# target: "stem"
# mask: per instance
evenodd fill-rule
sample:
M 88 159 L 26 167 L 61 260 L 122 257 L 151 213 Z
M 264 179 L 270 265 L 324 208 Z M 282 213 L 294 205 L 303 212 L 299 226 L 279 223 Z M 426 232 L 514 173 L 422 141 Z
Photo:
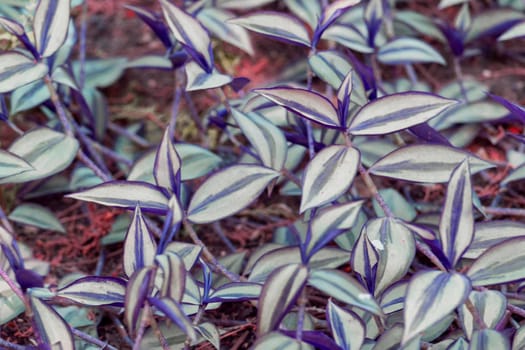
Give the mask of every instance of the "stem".
M 26 307 L 26 310 L 31 310 L 29 303 L 28 303 L 22 290 L 15 283 L 9 276 L 6 271 L 4 271 L 1 267 L 0 269 L 0 276 L 8 285 L 15 294 L 19 297 L 21 301 L 23 301 Z
M 95 141 L 91 141 L 92 143 L 93 148 L 101 153 L 106 156 L 129 167 L 133 166 L 133 162 L 131 161 L 127 158 L 119 154 Z
M 86 50 L 87 24 L 87 20 L 88 0 L 85 0 L 82 5 L 82 10 L 80 19 L 81 21 L 81 25 L 79 43 L 79 62 L 80 66 L 79 79 L 79 86 L 82 90 L 85 80 L 85 72 Z
M 116 327 L 119 334 L 126 344 L 130 347 L 132 347 L 134 343 L 133 342 L 131 338 L 129 336 L 123 324 L 120 320 L 119 318 L 112 314 L 109 314 L 110 318 Z
M 179 78 L 178 69 L 174 73 L 175 86 L 174 90 L 174 94 L 171 112 L 171 118 L 168 126 L 169 130 L 168 134 L 170 139 L 173 140 L 174 138 L 176 124 L 182 93 L 183 88 L 179 82 Z
M 305 122 L 307 133 L 308 146 L 309 156 L 311 160 L 315 155 L 314 140 L 313 135 L 312 124 L 310 120 L 306 119 Z M 312 88 L 312 83 L 313 73 L 311 69 L 310 65 L 307 65 L 307 89 L 310 91 Z M 310 50 L 310 55 L 315 54 L 315 49 Z
M 413 89 L 416 85 L 418 81 L 416 72 L 415 71 L 414 66 L 411 64 L 405 64 L 405 69 L 409 78 L 411 82 L 411 88 Z
M 76 329 L 72 327 L 70 327 L 71 332 L 76 336 L 81 339 L 91 343 L 100 347 L 103 349 L 115 350 L 119 350 L 117 348 L 110 345 L 106 342 L 104 342 L 90 335 Z
M 483 210 L 488 214 L 501 215 L 514 216 L 525 217 L 525 209 L 511 208 L 507 208 L 487 207 L 483 207 Z
M 370 191 L 380 206 L 387 217 L 390 218 L 394 217 L 394 215 L 382 196 L 381 195 L 367 170 L 366 170 L 361 163 L 359 166 L 359 172 L 363 180 Z
M 78 159 L 83 162 L 86 166 L 92 170 L 95 174 L 106 182 L 112 180 L 111 176 L 108 175 L 93 162 L 86 154 L 83 150 L 79 150 L 77 154 Z
M 50 75 L 46 75 L 44 78 L 44 81 L 50 93 L 50 98 L 56 110 L 59 119 L 62 125 L 67 136 L 72 137 L 74 136 L 74 132 L 73 132 L 71 123 L 60 100 L 57 92 L 54 86 Z
M 145 332 L 145 330 L 148 325 L 150 321 L 151 308 L 150 307 L 149 302 L 146 301 L 143 310 L 143 314 L 139 328 L 136 335 L 133 350 L 140 350 L 141 348 L 141 342 Z
M 4 340 L 0 338 L 0 346 L 2 349 L 21 350 L 37 349 L 36 347 L 32 346 L 24 346 L 15 344 Z
M 304 323 L 305 314 L 305 310 L 307 299 L 306 292 L 306 288 L 302 288 L 301 294 L 298 300 L 298 307 L 299 305 L 298 313 L 297 317 L 298 317 L 297 321 L 296 336 L 296 340 L 300 341 L 302 340 Z
M 108 125 L 108 129 L 119 135 L 126 137 L 130 140 L 134 142 L 138 145 L 142 147 L 146 148 L 151 146 L 149 142 L 145 139 L 129 131 L 125 128 L 120 126 L 119 125 L 109 121 Z
M 468 297 L 465 302 L 465 305 L 471 314 L 476 325 L 481 329 L 486 329 L 487 327 L 486 323 L 484 321 L 481 317 L 478 311 L 472 302 Z
M 466 91 L 464 84 L 464 79 L 462 70 L 459 59 L 458 57 L 454 57 L 453 62 L 454 69 L 457 80 L 460 87 L 461 92 L 466 103 L 467 101 L 468 103 L 468 99 Z
M 202 248 L 202 251 L 204 258 L 226 277 L 233 282 L 241 282 L 241 277 L 234 273 L 230 271 L 216 259 L 214 255 L 210 252 L 206 246 L 198 236 L 192 225 L 184 219 L 183 223 L 184 227 L 195 244 Z
M 165 337 L 162 332 L 158 326 L 158 324 L 154 317 L 153 313 L 151 311 L 151 307 L 150 310 L 150 322 L 155 334 L 156 334 L 163 350 L 170 350 L 169 345 Z
M 234 253 L 238 250 L 236 248 L 230 240 L 226 235 L 223 230 L 219 223 L 220 222 L 215 222 L 211 225 L 217 234 L 230 251 L 230 252 Z
M 517 307 L 511 304 L 507 304 L 507 309 L 514 314 L 518 315 L 522 317 L 525 317 L 525 310 L 519 307 Z

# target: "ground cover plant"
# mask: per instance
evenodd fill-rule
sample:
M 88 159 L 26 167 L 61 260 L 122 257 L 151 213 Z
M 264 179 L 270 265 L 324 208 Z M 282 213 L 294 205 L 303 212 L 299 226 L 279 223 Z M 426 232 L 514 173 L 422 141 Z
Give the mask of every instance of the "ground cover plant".
M 0 347 L 10 349 L 406 349 L 525 349 L 524 319 L 525 233 L 523 198 L 525 171 L 523 52 L 520 42 L 525 36 L 525 4 L 519 0 L 467 1 L 249 0 L 117 2 L 119 16 L 96 17 L 95 4 L 109 8 L 108 2 L 64 0 L 19 0 L 0 3 L 0 112 L 2 137 L 0 155 Z M 134 20 L 121 35 L 145 34 L 147 46 L 138 52 L 117 37 L 116 54 L 97 56 L 97 44 L 112 36 L 102 28 L 125 17 Z

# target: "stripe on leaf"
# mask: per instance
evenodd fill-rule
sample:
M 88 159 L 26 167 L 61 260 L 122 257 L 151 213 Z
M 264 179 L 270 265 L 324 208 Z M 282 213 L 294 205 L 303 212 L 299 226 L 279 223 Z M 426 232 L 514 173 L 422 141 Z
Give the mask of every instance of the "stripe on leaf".
M 124 244 L 123 263 L 124 271 L 129 278 L 135 271 L 147 266 L 153 265 L 156 253 L 157 247 L 156 243 L 144 220 L 140 207 L 136 205 L 134 215 L 127 232 Z
M 379 61 L 385 64 L 395 65 L 399 64 L 420 63 L 437 63 L 442 65 L 446 65 L 446 62 L 442 55 L 431 46 L 422 40 L 406 37 L 399 37 L 381 46 L 377 54 L 377 57 Z
M 303 89 L 283 87 L 277 87 L 273 88 L 257 89 L 253 92 L 255 92 L 261 95 L 292 112 L 327 127 L 336 128 L 341 127 L 337 111 L 330 101 L 325 97 L 315 92 Z
M 85 306 L 98 306 L 102 305 L 123 306 L 124 304 L 126 289 L 126 285 L 125 281 L 119 278 L 107 277 L 101 277 L 90 276 L 86 277 L 80 278 L 60 289 L 56 292 L 57 297 L 65 298 Z
M 159 268 L 156 275 L 161 277 L 161 284 L 159 291 L 160 296 L 170 298 L 178 302 L 181 301 L 184 294 L 186 279 L 186 274 L 187 274 L 184 262 L 177 254 L 170 252 L 155 256 L 155 260 Z
M 515 281 L 525 279 L 525 266 L 523 263 L 525 260 L 525 237 L 519 237 L 507 240 L 492 247 L 479 256 L 469 269 L 466 275 L 471 279 L 474 286 L 481 286 L 506 283 Z
M 467 157 L 469 160 L 470 170 L 472 174 L 496 166 L 491 163 L 478 158 L 471 154 L 455 148 L 441 145 L 426 145 L 422 144 L 403 147 L 396 150 L 388 154 L 376 162 L 369 170 L 372 174 L 415 182 L 430 183 L 443 183 L 448 182 L 455 167 Z
M 328 302 L 326 313 L 334 339 L 339 346 L 343 349 L 360 349 L 364 341 L 366 332 L 365 325 L 359 316 L 353 312 L 342 308 L 338 306 L 330 300 Z
M 257 333 L 259 336 L 271 331 L 278 327 L 280 322 L 298 297 L 305 284 L 308 277 L 308 268 L 300 264 L 290 264 L 277 269 L 272 272 L 264 285 L 259 299 L 257 319 Z
M 150 292 L 150 286 L 152 278 L 154 278 L 154 266 L 148 266 L 134 272 L 127 284 L 125 297 L 124 320 L 128 328 L 129 334 L 134 334 L 138 327 L 144 305 Z
M 197 189 L 190 202 L 188 209 L 188 220 L 197 223 L 205 223 L 215 221 L 231 215 L 243 209 L 256 199 L 260 194 L 273 179 L 280 175 L 273 170 L 262 166 L 241 164 L 232 166 L 221 170 L 210 177 Z
M 352 183 L 356 173 L 360 160 L 360 154 L 355 148 L 344 146 L 334 145 L 325 148 L 317 154 L 310 162 L 306 168 L 303 176 L 302 187 L 302 193 L 300 211 L 302 213 L 308 209 L 320 206 L 330 202 L 336 199 L 346 192 Z
M 227 22 L 241 26 L 249 30 L 278 39 L 291 43 L 302 45 L 309 47 L 310 45 L 310 40 L 307 29 L 304 26 L 300 21 L 293 17 L 282 13 L 269 11 L 267 12 L 261 12 L 231 19 Z
M 468 159 L 464 159 L 453 171 L 448 185 L 446 199 L 441 218 L 438 237 L 444 254 L 448 259 L 452 267 L 455 266 L 472 241 L 474 232 L 474 220 L 472 206 L 472 190 Z
M 354 135 L 382 135 L 405 129 L 415 125 L 423 123 L 436 116 L 458 102 L 452 100 L 443 98 L 432 94 L 420 92 L 405 92 L 386 96 L 373 101 L 363 107 L 352 120 L 348 129 L 348 132 Z
M 469 279 L 458 273 L 450 273 L 439 271 L 428 271 L 421 272 L 412 277 L 409 283 L 405 300 L 404 314 L 403 314 L 405 326 L 402 343 L 406 344 L 411 340 L 418 337 L 421 333 L 433 326 L 446 317 L 465 301 L 471 290 L 471 285 Z
M 33 59 L 17 52 L 8 52 L 0 55 L 0 93 L 8 92 L 42 78 L 48 73 L 48 68 L 46 64 L 42 63 L 35 63 Z
M 64 319 L 50 306 L 36 297 L 30 297 L 31 308 L 33 312 L 33 323 L 38 329 L 39 337 L 37 338 L 39 341 L 39 348 L 46 349 L 75 349 L 74 340 L 68 325 Z
M 42 57 L 48 57 L 55 53 L 63 44 L 67 35 L 70 16 L 70 0 L 40 0 L 36 9 L 33 21 L 33 26 L 36 42 L 36 46 L 38 51 Z

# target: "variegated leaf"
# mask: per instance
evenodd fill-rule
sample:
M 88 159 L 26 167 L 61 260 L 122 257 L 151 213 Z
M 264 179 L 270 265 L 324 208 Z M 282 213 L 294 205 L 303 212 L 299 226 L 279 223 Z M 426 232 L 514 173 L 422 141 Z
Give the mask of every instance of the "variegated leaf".
M 143 217 L 140 207 L 136 205 L 134 215 L 127 232 L 124 244 L 123 263 L 125 273 L 129 278 L 135 271 L 147 266 L 153 265 L 157 249 L 157 245 L 153 236 L 149 230 Z
M 248 32 L 243 28 L 227 21 L 230 19 L 235 18 L 235 14 L 231 12 L 217 8 L 205 7 L 198 12 L 197 17 L 210 32 L 222 40 L 239 48 L 252 56 L 254 55 L 254 51 Z
M 521 21 L 513 26 L 502 34 L 498 39 L 499 41 L 503 41 L 517 38 L 521 38 L 525 37 L 525 21 Z
M 208 299 L 208 302 L 228 302 L 226 301 L 236 302 L 246 300 L 258 299 L 261 293 L 262 289 L 262 285 L 257 283 L 245 282 L 235 282 L 226 284 L 213 291 Z
M 339 18 L 347 9 L 359 3 L 362 0 L 336 0 L 330 4 L 324 9 L 322 19 L 320 26 L 323 27 L 329 25 Z
M 448 182 L 454 168 L 466 158 L 468 157 L 471 175 L 478 172 L 496 166 L 491 163 L 478 158 L 471 154 L 455 148 L 441 145 L 420 144 L 400 148 L 388 154 L 376 162 L 369 170 L 372 174 L 410 181 L 414 182 L 431 183 L 441 183 Z
M 463 258 L 476 259 L 484 252 L 491 247 L 508 239 L 516 237 L 525 237 L 525 224 L 516 221 L 508 220 L 495 220 L 491 221 L 481 222 L 475 224 L 474 233 L 474 238 L 467 251 L 463 254 Z
M 175 241 L 168 244 L 164 252 L 165 253 L 171 252 L 177 255 L 182 258 L 185 266 L 186 270 L 190 270 L 195 264 L 200 256 L 201 252 L 202 252 L 202 248 L 197 245 L 188 243 Z
M 261 292 L 258 305 L 257 326 L 257 334 L 262 335 L 271 331 L 278 327 L 280 322 L 291 306 L 296 300 L 307 281 L 308 275 L 308 268 L 300 264 L 290 264 L 274 270 L 265 283 Z
M 415 255 L 415 242 L 410 230 L 399 221 L 391 218 L 370 219 L 364 229 L 369 241 L 375 249 L 378 255 L 378 261 L 375 282 L 374 294 L 378 295 L 385 289 L 393 283 L 405 276 L 412 262 Z
M 180 305 L 172 299 L 165 297 L 160 299 L 156 298 L 148 298 L 149 302 L 159 310 L 165 314 L 169 319 L 180 327 L 186 334 L 191 341 L 196 341 L 197 335 L 192 323 L 183 311 Z
M 253 346 L 253 350 L 281 349 L 292 350 L 303 350 L 304 344 L 294 338 L 290 337 L 278 332 L 270 332 L 259 338 L 258 339 Z
M 46 349 L 75 349 L 73 336 L 68 325 L 62 317 L 50 306 L 36 297 L 31 297 L 30 300 L 33 313 L 33 321 L 38 329 L 39 337 L 42 342 L 39 347 Z
M 42 57 L 48 57 L 55 53 L 63 44 L 67 35 L 70 16 L 70 0 L 39 0 L 33 20 L 33 26 L 36 42 L 36 46 L 38 51 Z
M 68 195 L 67 197 L 85 201 L 93 202 L 104 205 L 129 209 L 132 209 L 139 205 L 143 211 L 164 214 L 166 213 L 168 209 L 168 198 L 164 195 L 160 189 L 147 183 L 135 181 L 114 181 L 102 184 L 83 191 Z
M 213 58 L 210 38 L 207 32 L 203 27 L 196 19 L 167 0 L 160 1 L 164 17 L 177 41 L 184 45 L 189 53 L 194 59 L 206 72 L 211 73 L 213 69 Z
M 490 350 L 494 349 L 503 350 L 509 350 L 511 349 L 509 341 L 508 336 L 502 333 L 492 329 L 484 329 L 480 330 L 477 330 L 473 333 L 469 349 L 484 350 Z
M 255 92 L 263 96 L 292 112 L 327 127 L 336 128 L 341 127 L 337 111 L 330 101 L 325 97 L 317 93 L 303 89 L 283 87 L 277 87 L 273 88 L 257 89 L 253 92 Z
M 309 256 L 322 248 L 339 234 L 353 226 L 356 221 L 362 205 L 363 201 L 358 201 L 354 202 L 350 202 L 339 205 L 331 206 L 319 212 L 313 219 L 311 225 L 311 235 L 309 240 L 306 245 L 305 254 Z
M 507 304 L 507 299 L 501 292 L 489 290 L 479 292 L 477 291 L 472 291 L 469 296 L 470 301 L 477 311 L 481 319 L 488 328 L 495 328 L 505 315 Z M 464 305 L 458 309 L 460 318 L 461 325 L 468 339 L 471 339 L 473 332 L 478 326 L 471 313 L 467 307 Z
M 186 91 L 194 91 L 210 89 L 217 88 L 229 84 L 233 79 L 228 75 L 223 74 L 219 73 L 216 69 L 212 69 L 211 71 L 207 72 L 200 66 L 195 62 L 189 62 L 185 64 L 186 82 Z
M 148 266 L 136 271 L 130 278 L 127 284 L 125 297 L 124 320 L 130 333 L 134 334 L 139 325 L 144 304 L 149 295 L 151 282 L 154 277 L 154 266 Z
M 32 170 L 33 168 L 29 163 L 22 158 L 16 155 L 4 150 L 0 150 L 0 179 L 6 177 L 19 174 L 26 171 Z
M 392 94 L 373 101 L 364 106 L 351 121 L 348 132 L 354 135 L 382 135 L 405 129 L 415 125 L 423 123 L 436 116 L 456 103 L 456 101 L 440 97 L 432 94 L 420 92 L 405 92 L 407 93 Z
M 471 279 L 473 286 L 481 286 L 506 283 L 515 281 L 525 279 L 525 266 L 523 262 L 525 258 L 525 237 L 518 237 L 507 240 L 492 247 L 479 256 L 474 262 L 466 274 Z
M 34 59 L 27 57 L 27 56 L 17 52 L 10 51 L 0 55 L 0 93 L 8 92 L 44 77 L 48 71 L 47 65 L 44 63 L 38 63 L 34 62 Z
M 444 254 L 448 259 L 451 267 L 455 266 L 472 241 L 474 233 L 474 221 L 472 205 L 472 190 L 468 159 L 464 159 L 453 171 L 448 185 L 446 199 L 441 218 L 438 237 Z
M 442 65 L 446 65 L 446 62 L 442 55 L 431 46 L 422 40 L 408 37 L 399 37 L 381 46 L 377 54 L 378 60 L 383 63 L 393 65 L 415 63 L 437 63 Z
M 262 116 L 257 113 L 253 113 L 246 114 L 236 109 L 232 108 L 232 115 L 246 137 L 255 149 L 263 164 L 264 165 L 277 171 L 281 170 L 285 162 L 288 148 L 286 139 L 282 131 L 272 123 Z
M 382 310 L 372 295 L 367 291 L 354 279 L 347 274 L 341 271 L 329 269 L 319 269 L 311 272 L 310 276 L 308 279 L 308 284 L 315 288 L 336 299 L 347 304 L 355 306 L 375 314 L 378 315 L 382 315 Z
M 155 256 L 155 260 L 159 268 L 156 275 L 160 275 L 162 281 L 159 292 L 161 297 L 167 297 L 179 302 L 181 301 L 184 294 L 186 278 L 186 269 L 183 260 L 176 254 L 172 252 L 166 252 L 166 253 Z
M 344 309 L 338 306 L 329 300 L 327 307 L 327 319 L 329 322 L 333 337 L 337 344 L 343 349 L 360 349 L 365 339 L 366 329 L 364 323 L 358 315 L 353 312 Z
M 170 138 L 169 131 L 167 127 L 162 139 L 162 140 L 157 149 L 154 166 L 153 174 L 157 185 L 165 188 L 169 190 L 173 193 L 179 193 L 180 187 L 180 176 L 181 162 L 176 150 Z
M 354 148 L 345 146 L 334 145 L 325 148 L 314 157 L 307 166 L 303 176 L 302 187 L 302 193 L 300 209 L 301 213 L 309 209 L 323 205 L 336 199 L 346 192 L 352 183 L 356 173 L 360 160 L 359 152 Z
M 25 172 L 0 179 L 0 183 L 21 183 L 44 178 L 57 173 L 63 170 L 70 165 L 75 158 L 79 147 L 78 141 L 74 138 L 44 127 L 34 129 L 26 133 L 12 143 L 8 151 L 30 163 L 33 169 Z
M 310 40 L 307 29 L 304 26 L 300 21 L 293 17 L 279 12 L 271 12 L 260 12 L 230 19 L 229 22 L 233 24 L 239 25 L 249 30 L 268 36 L 291 43 L 302 45 L 309 47 L 310 45 Z
M 125 281 L 119 278 L 91 276 L 78 279 L 56 291 L 56 296 L 67 299 L 85 306 L 99 306 L 103 305 L 116 306 L 123 306 L 125 301 L 126 285 Z
M 197 189 L 190 202 L 188 209 L 188 220 L 197 223 L 205 223 L 215 221 L 231 215 L 243 209 L 256 199 L 260 194 L 273 179 L 280 175 L 273 170 L 262 166 L 241 164 L 223 169 L 210 177 Z
M 436 324 L 447 316 L 465 301 L 471 290 L 471 285 L 469 279 L 458 273 L 450 273 L 439 271 L 425 271 L 417 274 L 410 280 L 407 291 L 403 316 L 405 325 L 402 344 L 406 344 L 411 340 L 417 337 L 423 332 Z

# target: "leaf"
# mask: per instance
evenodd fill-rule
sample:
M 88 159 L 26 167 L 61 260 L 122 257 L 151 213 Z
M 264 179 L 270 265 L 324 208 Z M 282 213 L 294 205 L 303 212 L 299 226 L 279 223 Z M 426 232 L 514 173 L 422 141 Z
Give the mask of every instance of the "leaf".
M 1 280 L 0 283 L 0 325 L 3 325 L 8 322 L 15 318 L 19 315 L 24 312 L 25 308 L 24 302 L 23 302 L 5 281 Z M 6 259 L 2 256 L 1 260 L 5 261 L 5 265 L 9 264 Z M 4 270 L 5 272 L 5 268 L 3 265 Z
M 75 349 L 73 337 L 68 325 L 64 320 L 52 307 L 35 297 L 31 297 L 30 300 L 33 313 L 33 324 L 37 327 L 40 338 L 39 344 L 41 348 L 60 349 Z
M 153 174 L 157 185 L 167 189 L 173 193 L 178 194 L 180 191 L 180 177 L 181 161 L 173 144 L 170 139 L 169 130 L 170 129 L 166 128 L 162 140 L 157 149 L 154 166 Z
M 208 302 L 236 302 L 240 301 L 258 299 L 261 293 L 262 287 L 259 283 L 243 282 L 235 282 L 226 284 L 213 291 L 208 299 Z
M 284 2 L 291 12 L 299 18 L 305 22 L 308 23 L 311 28 L 315 28 L 317 25 L 322 11 L 320 3 L 316 1 L 302 0 L 284 0 Z
M 506 8 L 497 8 L 497 7 L 491 10 L 487 10 L 480 13 L 474 17 L 469 32 L 467 33 L 466 42 L 468 43 L 474 40 L 488 35 L 499 34 L 506 29 L 511 27 L 525 18 L 522 12 Z
M 168 208 L 168 198 L 162 193 L 160 189 L 155 186 L 143 182 L 129 181 L 112 181 L 91 188 L 86 190 L 67 195 L 66 197 L 77 199 L 120 208 L 132 209 L 139 205 L 142 211 L 163 214 L 167 213 Z
M 388 218 L 381 218 L 368 221 L 362 234 L 366 234 L 368 239 L 378 254 L 378 261 L 375 282 L 374 294 L 377 295 L 393 283 L 405 276 L 415 256 L 415 242 L 411 232 L 403 223 L 396 219 Z
M 258 89 L 253 91 L 261 95 L 292 112 L 327 127 L 337 128 L 341 127 L 337 111 L 330 101 L 322 95 L 308 90 L 295 88 L 281 87 Z
M 213 323 L 209 322 L 205 322 L 200 324 L 196 327 L 196 329 L 200 334 L 218 350 L 220 349 L 220 335 L 219 331 L 215 325 Z
M 311 223 L 311 235 L 309 240 L 306 245 L 305 253 L 309 257 L 314 254 L 330 242 L 334 238 L 345 230 L 350 229 L 356 222 L 363 203 L 362 201 L 357 201 L 353 202 L 350 202 L 339 205 L 334 205 L 321 210 L 313 219 Z
M 345 273 L 341 271 L 329 269 L 316 269 L 311 272 L 308 281 L 309 285 L 338 300 L 350 305 L 355 306 L 380 316 L 382 315 L 382 310 L 372 295 L 365 290 L 356 280 Z
M 33 22 L 33 28 L 36 42 L 36 46 L 38 51 L 42 57 L 48 57 L 52 55 L 61 47 L 65 40 L 67 35 L 70 16 L 70 0 L 40 0 L 35 11 Z
M 0 54 L 0 93 L 6 93 L 42 78 L 48 73 L 48 68 L 46 64 L 42 63 L 35 63 L 33 59 L 26 56 L 20 53 L 11 51 L 6 53 Z
M 6 177 L 16 175 L 33 169 L 31 165 L 26 161 L 16 155 L 4 150 L 0 150 L 0 179 Z
M 498 41 L 503 41 L 512 39 L 525 37 L 525 21 L 521 21 L 513 26 L 502 34 L 498 39 Z
M 409 222 L 415 219 L 417 215 L 416 209 L 396 190 L 393 188 L 387 188 L 383 189 L 379 189 L 379 193 L 384 200 L 387 205 L 391 209 L 394 216 L 398 218 Z M 373 207 L 376 214 L 378 217 L 386 216 L 382 208 L 374 197 L 373 202 Z
M 453 268 L 472 242 L 474 234 L 474 221 L 472 205 L 472 188 L 468 160 L 464 159 L 453 171 L 447 189 L 447 193 L 444 207 L 440 222 L 438 238 L 441 244 L 442 250 Z
M 516 331 L 515 335 L 514 336 L 512 346 L 512 350 L 522 350 L 525 345 L 525 327 L 519 327 Z
M 202 147 L 187 143 L 175 143 L 175 148 L 181 159 L 182 166 L 181 173 L 181 180 L 189 180 L 200 177 L 207 174 L 214 169 L 222 162 L 222 158 Z
M 115 58 L 95 59 L 84 61 L 85 80 L 83 88 L 88 88 L 107 87 L 113 84 L 121 77 L 128 62 L 127 58 L 121 57 L 113 57 Z M 75 61 L 73 64 L 73 70 L 75 77 L 79 78 L 81 65 L 79 61 Z
M 468 2 L 468 0 L 441 0 L 439 4 L 438 3 L 438 7 L 440 10 L 445 8 L 448 7 L 464 3 Z
M 197 63 L 193 62 L 188 62 L 185 66 L 185 70 L 187 79 L 186 84 L 186 91 L 193 91 L 209 89 L 220 87 L 228 84 L 233 80 L 230 76 L 223 74 L 219 73 L 217 70 L 213 69 L 209 72 L 207 72 L 200 67 Z
M 286 139 L 282 131 L 272 123 L 258 113 L 251 113 L 245 114 L 232 107 L 232 115 L 238 125 L 241 129 L 244 135 L 250 142 L 257 152 L 264 166 L 271 168 L 277 171 L 281 171 L 285 162 L 288 148 Z
M 405 325 L 402 344 L 405 344 L 439 322 L 465 301 L 471 290 L 470 281 L 460 273 L 450 273 L 439 271 L 425 271 L 417 274 L 410 280 L 407 291 L 403 316 Z
M 423 123 L 436 116 L 457 102 L 455 101 L 443 98 L 436 95 L 420 92 L 408 92 L 406 93 L 392 94 L 373 101 L 364 106 L 351 121 L 348 132 L 354 135 L 382 135 L 405 129 L 415 125 Z
M 469 349 L 484 350 L 490 350 L 494 349 L 509 350 L 511 349 L 509 341 L 507 336 L 495 330 L 489 329 L 484 329 L 482 330 L 477 330 L 473 333 Z
M 471 174 L 493 167 L 495 165 L 476 157 L 471 154 L 455 148 L 439 145 L 422 144 L 403 147 L 392 152 L 382 158 L 374 164 L 369 170 L 372 174 L 415 182 L 441 183 L 448 182 L 454 168 L 468 156 Z
M 339 307 L 330 300 L 329 299 L 327 307 L 327 319 L 329 322 L 333 337 L 337 344 L 343 349 L 360 349 L 365 339 L 366 330 L 364 322 L 360 319 L 358 315 L 352 312 Z
M 13 221 L 37 227 L 42 229 L 55 231 L 65 233 L 65 229 L 52 211 L 45 207 L 34 203 L 26 203 L 18 205 L 9 215 L 8 218 Z
M 173 253 L 180 257 L 183 260 L 186 270 L 190 270 L 193 267 L 200 256 L 202 248 L 194 244 L 187 243 L 183 242 L 170 242 L 164 252 L 165 254 L 169 253 Z
M 277 328 L 284 315 L 288 312 L 293 303 L 296 301 L 308 278 L 308 268 L 300 264 L 291 264 L 275 269 L 269 276 L 262 289 L 258 304 L 257 325 L 257 334 L 260 336 Z
M 324 27 L 328 26 L 337 20 L 347 10 L 351 7 L 359 3 L 362 0 L 337 0 L 326 6 L 323 12 L 322 20 L 319 26 Z
M 38 80 L 28 84 L 20 87 L 15 90 L 11 93 L 10 100 L 10 114 L 13 115 L 19 112 L 27 110 L 35 107 L 41 104 L 50 98 L 50 94 L 47 87 L 42 80 Z
M 492 220 L 494 221 L 480 222 L 475 224 L 474 231 L 474 238 L 467 251 L 463 255 L 464 258 L 472 259 L 476 259 L 484 252 L 491 247 L 504 241 L 511 238 L 525 236 L 525 224 L 519 222 L 508 220 Z
M 355 148 L 346 146 L 333 145 L 325 148 L 317 154 L 310 162 L 306 168 L 303 176 L 302 185 L 302 194 L 300 208 L 300 213 L 312 208 L 320 206 L 335 200 L 347 191 L 354 179 L 360 160 L 359 152 Z
M 160 276 L 162 282 L 158 292 L 161 297 L 168 297 L 180 303 L 184 294 L 186 278 L 186 270 L 183 259 L 173 252 L 166 252 L 166 253 L 155 256 L 155 261 L 159 268 L 156 275 Z
M 227 22 L 238 25 L 255 32 L 294 44 L 303 45 L 310 48 L 310 40 L 307 29 L 304 26 L 300 21 L 293 17 L 282 13 L 266 11 L 266 12 L 259 11 L 259 12 L 231 19 Z
M 478 257 L 474 262 L 466 274 L 471 279 L 473 286 L 481 286 L 506 283 L 523 279 L 525 278 L 525 266 L 522 264 L 525 257 L 525 237 L 516 237 L 502 242 L 493 246 Z
M 182 44 L 198 65 L 208 73 L 212 72 L 214 64 L 210 38 L 203 26 L 194 18 L 190 15 L 176 6 L 165 0 L 161 0 L 160 3 L 163 11 L 164 17 L 176 40 Z
M 205 7 L 198 12 L 197 17 L 198 19 L 209 31 L 220 39 L 244 51 L 252 56 L 255 54 L 248 32 L 243 28 L 237 25 L 231 24 L 228 20 L 236 17 L 234 13 L 216 8 Z
M 34 169 L 25 172 L 0 179 L 0 183 L 21 183 L 44 178 L 57 173 L 68 167 L 75 158 L 79 145 L 77 140 L 62 133 L 45 128 L 38 128 L 27 132 L 13 142 L 9 148 L 8 151 L 28 162 Z
M 504 295 L 497 291 L 488 290 L 479 292 L 477 291 L 472 291 L 469 296 L 469 299 L 477 311 L 480 317 L 488 328 L 495 328 L 505 315 L 507 305 L 507 301 Z M 462 305 L 458 310 L 462 327 L 468 339 L 471 339 L 473 332 L 477 326 L 471 313 L 465 305 Z
M 110 277 L 100 277 L 91 276 L 79 278 L 56 291 L 56 296 L 67 299 L 85 306 L 99 306 L 104 305 L 121 307 L 124 305 L 126 289 L 126 284 L 122 279 Z
M 124 320 L 130 333 L 134 334 L 138 327 L 144 305 L 150 293 L 150 286 L 152 278 L 154 278 L 154 266 L 146 266 L 134 272 L 130 277 L 126 288 L 124 314 Z
M 218 220 L 231 215 L 243 209 L 256 199 L 259 195 L 272 180 L 280 175 L 279 173 L 265 167 L 253 165 L 241 164 L 223 169 L 210 177 L 197 189 L 190 202 L 187 215 L 188 220 L 195 223 L 206 223 Z
M 148 298 L 149 302 L 159 310 L 165 314 L 169 319 L 180 327 L 186 334 L 188 338 L 192 341 L 196 341 L 197 337 L 197 334 L 195 330 L 191 321 L 182 310 L 179 304 L 173 300 L 169 298 L 164 297 L 162 298 Z
M 147 55 L 140 57 L 127 62 L 126 68 L 153 68 L 170 70 L 174 68 L 172 61 L 168 57 L 156 55 Z
M 142 269 L 143 267 L 153 265 L 157 249 L 157 245 L 152 234 L 149 230 L 143 217 L 140 207 L 136 205 L 132 221 L 127 231 L 123 251 L 123 265 L 125 274 L 129 277 L 137 270 Z
M 442 65 L 446 65 L 446 62 L 442 55 L 431 46 L 424 41 L 414 38 L 404 37 L 400 37 L 394 39 L 386 44 L 381 46 L 377 54 L 377 57 L 380 62 L 384 64 L 395 65 L 400 65 L 414 63 L 437 63 Z
M 249 277 L 249 282 L 263 283 L 269 275 L 275 268 L 289 264 L 300 263 L 302 262 L 301 252 L 299 247 L 291 247 L 273 248 L 269 246 L 270 251 L 262 250 L 261 255 L 251 267 L 249 262 L 245 270 L 251 273 Z M 348 252 L 337 248 L 327 247 L 314 254 L 310 259 L 308 264 L 312 268 L 335 268 L 340 266 L 348 261 Z
M 408 284 L 408 281 L 404 280 L 399 282 L 394 283 L 381 293 L 380 304 L 382 309 L 385 314 L 390 314 L 394 313 L 403 309 L 404 305 L 404 301 Z M 399 337 L 400 339 L 402 334 L 400 334 Z
M 525 164 L 513 170 L 501 181 L 500 185 L 505 187 L 511 182 L 519 180 L 525 178 Z
M 304 344 L 299 341 L 295 339 L 282 334 L 278 332 L 270 332 L 261 337 L 259 337 L 253 346 L 253 350 L 281 349 L 290 350 L 301 350 L 304 348 Z

